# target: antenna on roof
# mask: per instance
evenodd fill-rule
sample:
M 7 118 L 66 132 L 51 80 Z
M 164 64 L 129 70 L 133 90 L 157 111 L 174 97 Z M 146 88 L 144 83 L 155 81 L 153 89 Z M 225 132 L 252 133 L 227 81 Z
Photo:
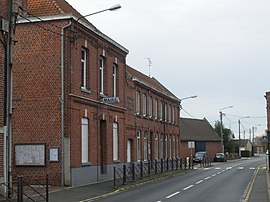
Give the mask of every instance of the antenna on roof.
M 152 62 L 150 58 L 146 57 L 147 61 L 148 59 L 149 72 L 149 78 L 151 75 L 150 68 L 152 64 Z

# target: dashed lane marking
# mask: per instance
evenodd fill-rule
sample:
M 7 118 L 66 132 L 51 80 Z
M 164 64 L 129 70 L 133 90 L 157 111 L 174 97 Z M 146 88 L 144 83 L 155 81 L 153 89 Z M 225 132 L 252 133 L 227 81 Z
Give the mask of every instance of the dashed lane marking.
M 184 190 L 182 191 L 185 191 L 193 187 L 195 185 L 191 185 L 182 189 Z
M 168 199 L 180 193 L 179 191 L 177 192 L 176 192 L 166 197 Z
M 200 180 L 195 183 L 195 184 L 199 184 L 203 182 L 203 180 Z

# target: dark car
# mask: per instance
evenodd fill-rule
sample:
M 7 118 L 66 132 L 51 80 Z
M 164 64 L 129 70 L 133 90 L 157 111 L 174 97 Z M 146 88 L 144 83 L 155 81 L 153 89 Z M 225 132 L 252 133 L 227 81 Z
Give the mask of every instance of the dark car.
M 216 153 L 214 158 L 214 162 L 226 162 L 227 161 L 226 157 L 224 153 Z
M 202 151 L 200 152 L 196 152 L 196 153 L 193 158 L 193 162 L 196 163 L 201 163 L 203 159 L 207 157 L 208 156 L 206 151 Z

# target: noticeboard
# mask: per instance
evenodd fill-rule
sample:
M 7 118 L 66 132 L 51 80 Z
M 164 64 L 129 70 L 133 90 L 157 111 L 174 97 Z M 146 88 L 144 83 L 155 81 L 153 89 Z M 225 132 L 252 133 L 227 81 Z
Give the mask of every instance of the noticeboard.
M 45 166 L 45 144 L 16 144 L 15 147 L 15 166 Z

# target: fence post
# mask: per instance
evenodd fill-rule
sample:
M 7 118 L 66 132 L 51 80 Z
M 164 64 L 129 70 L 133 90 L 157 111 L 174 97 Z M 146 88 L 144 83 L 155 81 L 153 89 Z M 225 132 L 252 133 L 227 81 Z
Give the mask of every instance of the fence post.
M 183 161 L 181 157 L 180 158 L 180 168 L 182 171 L 183 167 Z
M 136 164 L 132 163 L 132 180 L 134 183 L 135 179 L 135 165 Z
M 163 171 L 163 159 L 161 157 L 161 174 Z
M 184 163 L 185 171 L 187 168 L 187 159 L 185 158 Z
M 172 165 L 172 171 L 174 168 L 174 159 L 173 158 L 171 159 Z
M 167 172 L 169 169 L 169 158 L 167 158 L 166 162 L 167 160 Z
M 18 187 L 17 190 L 18 188 L 17 197 L 18 202 L 23 202 L 23 183 L 22 178 L 23 177 L 19 176 L 17 178 L 18 182 L 18 186 L 17 184 Z
M 116 169 L 117 168 L 113 167 L 113 171 L 114 171 L 113 175 L 114 179 L 114 188 L 116 188 Z
M 155 159 L 155 176 L 157 173 L 157 159 Z
M 143 162 L 141 160 L 140 164 L 140 168 L 141 178 L 143 178 Z
M 49 183 L 48 180 L 49 182 L 48 177 L 48 172 L 46 175 L 46 202 L 49 202 Z
M 124 163 L 123 168 L 123 184 L 126 184 L 126 165 Z
M 150 176 L 151 166 L 151 162 L 152 161 L 148 160 L 148 176 Z
M 178 158 L 177 156 L 176 159 L 176 170 L 178 170 L 178 165 L 179 167 L 178 162 L 179 164 Z

